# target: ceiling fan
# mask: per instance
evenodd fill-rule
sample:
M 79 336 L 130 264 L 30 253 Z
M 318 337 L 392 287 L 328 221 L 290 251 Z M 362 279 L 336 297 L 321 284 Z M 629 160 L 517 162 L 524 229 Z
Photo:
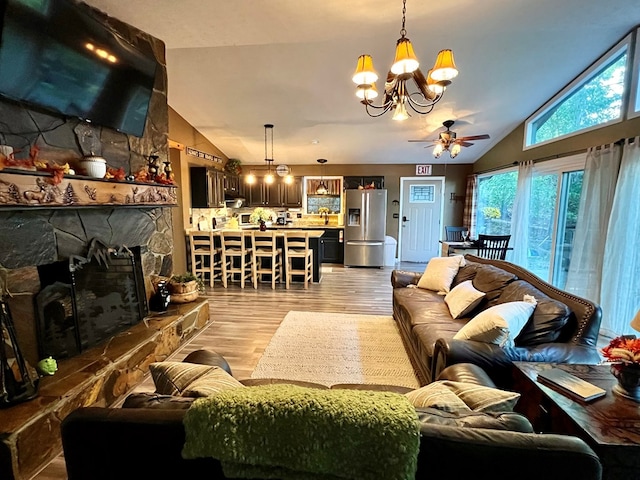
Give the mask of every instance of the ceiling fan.
M 442 125 L 446 128 L 446 131 L 439 133 L 438 139 L 432 140 L 409 140 L 409 142 L 415 142 L 435 144 L 435 147 L 433 153 L 436 159 L 445 151 L 449 151 L 451 158 L 455 158 L 459 153 L 462 147 L 472 146 L 474 144 L 469 142 L 471 140 L 477 140 L 488 139 L 491 137 L 487 134 L 476 135 L 457 138 L 456 133 L 450 130 L 455 122 L 452 120 L 445 120 Z

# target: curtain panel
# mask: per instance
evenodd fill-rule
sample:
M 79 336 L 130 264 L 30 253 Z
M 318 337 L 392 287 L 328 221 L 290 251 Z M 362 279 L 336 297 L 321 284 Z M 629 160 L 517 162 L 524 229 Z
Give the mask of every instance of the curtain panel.
M 467 176 L 465 196 L 465 203 L 463 213 L 463 225 L 467 226 L 470 238 L 477 238 L 476 232 L 477 220 L 476 222 L 477 208 L 478 180 L 478 177 L 476 174 Z

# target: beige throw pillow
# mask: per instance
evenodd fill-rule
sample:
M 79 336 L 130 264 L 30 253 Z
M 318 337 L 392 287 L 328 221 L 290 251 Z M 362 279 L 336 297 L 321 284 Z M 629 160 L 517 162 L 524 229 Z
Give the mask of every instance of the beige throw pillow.
M 429 407 L 452 413 L 459 412 L 468 412 L 472 410 L 449 388 L 441 381 L 437 381 L 407 393 L 405 395 L 416 408 L 422 408 Z
M 471 280 L 467 280 L 457 285 L 445 296 L 444 300 L 450 310 L 451 316 L 455 319 L 466 316 L 469 313 L 481 302 L 485 295 L 485 293 L 478 290 L 474 287 Z
M 464 326 L 454 335 L 453 339 L 472 340 L 494 344 L 504 347 L 514 346 L 514 340 L 526 324 L 533 313 L 536 305 L 534 298 L 528 295 L 524 295 L 525 299 L 522 301 L 503 303 L 487 309 L 478 314 Z
M 519 393 L 497 389 L 480 385 L 453 381 L 443 381 L 443 384 L 453 392 L 472 410 L 478 412 L 511 412 L 520 397 Z
M 158 394 L 191 397 L 200 397 L 212 395 L 231 388 L 244 387 L 241 383 L 219 367 L 183 362 L 155 362 L 150 365 L 150 371 Z
M 423 274 L 418 282 L 417 287 L 434 291 L 441 293 L 446 293 L 450 291 L 451 284 L 460 267 L 465 265 L 465 261 L 463 255 L 455 255 L 447 257 L 433 257 L 428 263 Z

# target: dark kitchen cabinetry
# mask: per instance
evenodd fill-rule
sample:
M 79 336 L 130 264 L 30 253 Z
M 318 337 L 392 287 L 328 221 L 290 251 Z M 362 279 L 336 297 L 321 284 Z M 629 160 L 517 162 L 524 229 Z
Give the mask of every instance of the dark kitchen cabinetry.
M 331 263 L 342 264 L 344 261 L 343 229 L 326 229 L 320 240 L 321 254 L 322 263 Z
M 289 207 L 302 207 L 303 191 L 303 181 L 302 177 L 293 177 L 293 181 L 291 184 L 283 183 L 281 186 L 281 191 L 282 193 L 281 198 L 282 202 L 282 206 Z
M 248 204 L 251 206 L 276 207 L 281 205 L 279 186 L 277 183 L 270 184 L 266 184 L 259 178 L 255 183 L 249 186 L 248 191 L 249 196 L 247 199 Z
M 225 172 L 224 175 L 224 190 L 225 194 L 230 196 L 234 198 L 240 196 L 242 196 L 241 191 L 241 181 L 239 176 L 231 173 Z
M 215 169 L 206 167 L 190 167 L 191 204 L 192 208 L 215 208 L 224 206 L 224 173 Z
M 360 187 L 365 187 L 373 183 L 376 189 L 384 189 L 384 176 L 344 176 L 344 189 L 357 189 Z

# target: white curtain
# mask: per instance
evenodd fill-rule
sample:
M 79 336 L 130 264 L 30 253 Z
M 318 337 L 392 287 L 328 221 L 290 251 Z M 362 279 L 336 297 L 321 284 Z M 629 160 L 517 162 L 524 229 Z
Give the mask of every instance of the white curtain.
M 617 145 L 613 144 L 606 146 L 590 148 L 587 153 L 581 195 L 570 263 L 565 289 L 574 294 L 591 300 L 597 303 L 601 301 L 602 270 L 607 230 L 611 213 L 621 159 L 621 148 Z
M 600 304 L 603 310 L 603 319 L 601 330 L 605 335 L 612 336 L 623 334 L 638 334 L 629 325 L 640 307 L 640 252 L 638 248 L 640 236 L 640 216 L 638 182 L 640 178 L 640 137 L 636 137 L 633 142 L 627 140 L 624 145 L 621 164 L 609 224 L 606 233 L 606 244 L 604 252 L 603 272 Z
M 508 259 L 512 262 L 528 269 L 529 237 L 528 226 L 530 222 L 530 211 L 531 189 L 534 161 L 526 161 L 519 164 L 518 173 L 517 188 L 513 207 L 511 223 L 511 237 L 509 245 L 513 247 L 513 251 L 508 252 Z

